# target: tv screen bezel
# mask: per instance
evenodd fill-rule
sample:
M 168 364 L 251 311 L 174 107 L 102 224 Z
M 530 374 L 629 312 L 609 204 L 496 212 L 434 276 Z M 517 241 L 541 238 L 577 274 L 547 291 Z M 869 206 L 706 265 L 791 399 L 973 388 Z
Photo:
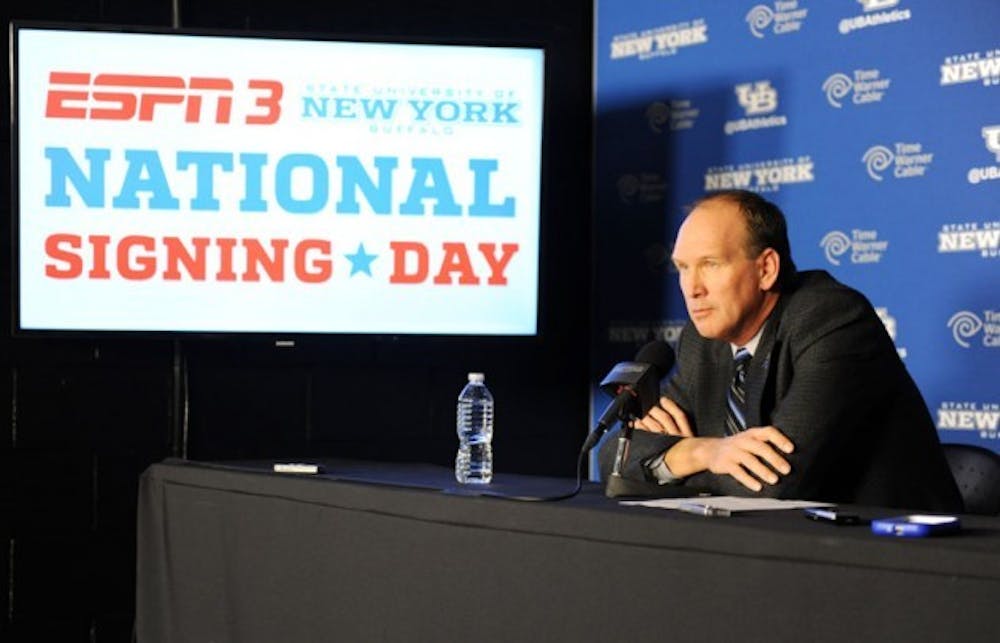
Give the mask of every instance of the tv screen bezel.
M 503 37 L 499 38 L 423 36 L 349 33 L 201 28 L 27 20 L 13 20 L 9 22 L 10 120 L 9 173 L 11 226 L 10 303 L 12 336 L 18 338 L 112 339 L 241 340 L 256 344 L 283 346 L 317 345 L 325 340 L 340 342 L 360 339 L 409 343 L 429 341 L 434 344 L 458 341 L 462 343 L 484 341 L 503 344 L 540 343 L 548 333 L 544 324 L 549 317 L 545 305 L 551 271 L 547 265 L 550 236 L 545 215 L 548 194 L 549 164 L 548 142 L 550 138 L 552 63 L 548 45 L 536 39 Z M 94 329 L 60 329 L 26 328 L 21 325 L 20 312 L 21 281 L 20 274 L 20 199 L 18 86 L 19 32 L 28 29 L 110 33 L 195 36 L 250 39 L 299 40 L 304 41 L 529 49 L 539 51 L 542 56 L 542 121 L 540 126 L 537 278 L 534 333 L 516 334 L 384 332 L 363 333 L 341 332 L 303 332 L 218 330 L 214 331 Z

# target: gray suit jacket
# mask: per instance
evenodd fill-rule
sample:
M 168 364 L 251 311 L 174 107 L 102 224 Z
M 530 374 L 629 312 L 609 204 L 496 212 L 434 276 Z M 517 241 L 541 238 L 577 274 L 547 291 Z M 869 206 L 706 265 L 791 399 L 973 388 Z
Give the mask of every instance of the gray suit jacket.
M 793 470 L 775 485 L 765 485 L 759 495 L 932 511 L 961 512 L 961 499 L 942 452 L 935 427 L 922 397 L 872 306 L 862 294 L 839 283 L 824 271 L 801 272 L 795 286 L 782 294 L 766 325 L 746 378 L 748 426 L 776 425 L 795 445 L 795 452 L 787 456 Z M 725 394 L 733 373 L 732 350 L 727 342 L 703 339 L 689 322 L 679 341 L 676 367 L 663 392 L 685 410 L 696 436 L 725 436 Z M 643 462 L 667 450 L 679 439 L 636 430 L 624 476 L 651 479 Z M 730 476 L 705 472 L 688 477 L 683 483 L 724 495 L 755 495 Z M 599 455 L 603 477 L 611 470 L 616 439 L 606 439 Z

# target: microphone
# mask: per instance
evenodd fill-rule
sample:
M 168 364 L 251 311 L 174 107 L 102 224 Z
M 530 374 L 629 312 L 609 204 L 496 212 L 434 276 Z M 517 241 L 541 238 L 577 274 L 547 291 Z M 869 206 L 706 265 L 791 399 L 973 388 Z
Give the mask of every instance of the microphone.
M 674 353 L 669 345 L 662 341 L 656 340 L 644 345 L 637 353 L 634 361 L 617 363 L 600 384 L 601 390 L 615 397 L 599 418 L 595 428 L 588 437 L 583 447 L 584 453 L 593 448 L 608 429 L 620 420 L 642 417 L 651 408 L 657 404 L 659 397 L 659 382 L 672 369 L 675 359 Z

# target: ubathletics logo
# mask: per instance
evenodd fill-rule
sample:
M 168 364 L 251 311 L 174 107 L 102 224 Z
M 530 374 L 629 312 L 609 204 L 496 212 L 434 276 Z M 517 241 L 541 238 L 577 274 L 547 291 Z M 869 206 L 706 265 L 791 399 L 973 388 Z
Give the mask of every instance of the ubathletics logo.
M 752 7 L 745 17 L 746 22 L 752 35 L 757 38 L 764 38 L 769 32 L 778 36 L 800 31 L 808 14 L 808 9 L 800 8 L 798 0 L 776 0 L 772 5 L 760 4 Z
M 788 120 L 785 115 L 773 114 L 778 106 L 778 93 L 769 80 L 761 80 L 753 82 L 734 85 L 734 91 L 740 105 L 744 110 L 746 117 L 739 119 L 725 122 L 723 129 L 726 135 L 731 135 L 735 133 L 766 128 L 787 126 Z
M 937 413 L 937 429 L 945 430 L 978 432 L 981 438 L 996 439 L 1000 436 L 998 429 L 1000 425 L 1000 404 L 985 402 L 980 403 L 965 401 L 944 401 L 939 407 Z
M 974 344 L 980 343 L 984 346 L 990 348 L 1000 348 L 1000 311 L 987 309 L 980 315 L 968 310 L 959 311 L 950 317 L 947 324 L 952 333 L 953 338 L 958 345 L 964 348 L 969 348 Z
M 650 104 L 646 109 L 645 114 L 650 130 L 658 134 L 663 132 L 666 127 L 673 131 L 693 129 L 700 111 L 689 99 L 675 99 L 668 102 L 657 101 Z
M 946 86 L 967 83 L 980 83 L 984 86 L 1000 86 L 1000 48 L 981 52 L 972 52 L 947 56 L 940 66 L 940 86 Z
M 850 75 L 838 72 L 831 75 L 823 83 L 822 90 L 825 94 L 828 102 L 832 107 L 841 108 L 843 102 L 849 102 L 856 105 L 863 105 L 881 102 L 891 83 L 891 79 L 882 77 L 879 69 L 855 69 Z
M 899 4 L 899 0 L 858 0 L 864 10 L 864 14 L 842 19 L 838 24 L 838 30 L 843 36 L 857 30 L 910 20 L 912 15 L 909 9 L 898 9 L 894 8 Z
M 841 257 L 849 253 L 849 261 L 854 264 L 866 264 L 879 263 L 889 244 L 888 240 L 879 240 L 877 230 L 870 230 L 852 229 L 850 236 L 839 230 L 830 231 L 822 238 L 820 245 L 824 250 L 825 257 L 833 265 L 840 265 Z
M 805 183 L 814 182 L 814 163 L 808 155 L 795 158 L 776 159 L 735 165 L 728 165 L 709 167 L 705 172 L 704 191 L 712 191 L 734 189 L 745 189 L 758 192 L 769 192 L 778 191 L 783 184 Z
M 981 132 L 985 145 L 986 149 L 994 154 L 998 165 L 990 165 L 970 168 L 967 174 L 967 178 L 968 182 L 975 185 L 983 182 L 1000 179 L 1000 124 L 981 127 Z
M 640 32 L 632 32 L 614 35 L 610 44 L 610 60 L 633 58 L 645 60 L 657 57 L 675 55 L 682 48 L 708 43 L 708 26 L 704 19 L 698 19 L 647 29 Z
M 867 172 L 871 179 L 877 181 L 883 181 L 883 173 L 892 167 L 891 177 L 900 178 L 914 178 L 924 176 L 933 161 L 933 153 L 925 152 L 921 143 L 898 142 L 891 148 L 880 145 L 871 146 L 864 154 L 861 160 L 865 164 Z
M 938 246 L 937 250 L 938 254 L 953 253 L 978 253 L 983 259 L 1000 258 L 1000 221 L 988 221 L 986 222 L 969 222 L 943 225 L 941 230 L 938 234 Z

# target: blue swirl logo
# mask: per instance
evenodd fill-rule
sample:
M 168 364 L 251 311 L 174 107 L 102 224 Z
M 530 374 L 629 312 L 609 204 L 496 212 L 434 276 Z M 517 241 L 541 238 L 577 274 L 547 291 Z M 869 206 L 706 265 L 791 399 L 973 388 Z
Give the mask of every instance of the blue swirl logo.
M 953 337 L 958 345 L 969 349 L 970 345 L 966 340 L 976 335 L 983 328 L 983 322 L 973 313 L 969 311 L 959 311 L 950 318 L 947 323 L 948 327 L 952 330 Z
M 662 102 L 658 101 L 650 104 L 645 111 L 645 115 L 651 130 L 656 133 L 661 133 L 670 116 L 670 107 Z
M 745 19 L 749 26 L 751 33 L 758 38 L 763 38 L 765 34 L 763 32 L 774 20 L 774 13 L 772 9 L 765 5 L 756 5 L 747 14 Z
M 640 191 L 640 182 L 639 178 L 631 174 L 627 174 L 620 177 L 616 184 L 620 200 L 626 204 L 631 204 Z
M 827 260 L 834 265 L 840 265 L 839 257 L 846 253 L 851 246 L 851 242 L 849 238 L 844 232 L 834 230 L 828 233 L 821 240 L 820 245 L 823 249 Z
M 863 163 L 865 163 L 867 172 L 872 179 L 878 181 L 882 180 L 881 172 L 887 169 L 893 162 L 894 156 L 890 149 L 884 146 L 878 145 L 870 148 L 866 151 L 862 159 Z
M 842 73 L 835 73 L 826 79 L 823 84 L 822 89 L 826 95 L 827 99 L 831 106 L 838 108 L 842 107 L 840 100 L 844 98 L 852 89 L 853 83 L 849 77 Z

